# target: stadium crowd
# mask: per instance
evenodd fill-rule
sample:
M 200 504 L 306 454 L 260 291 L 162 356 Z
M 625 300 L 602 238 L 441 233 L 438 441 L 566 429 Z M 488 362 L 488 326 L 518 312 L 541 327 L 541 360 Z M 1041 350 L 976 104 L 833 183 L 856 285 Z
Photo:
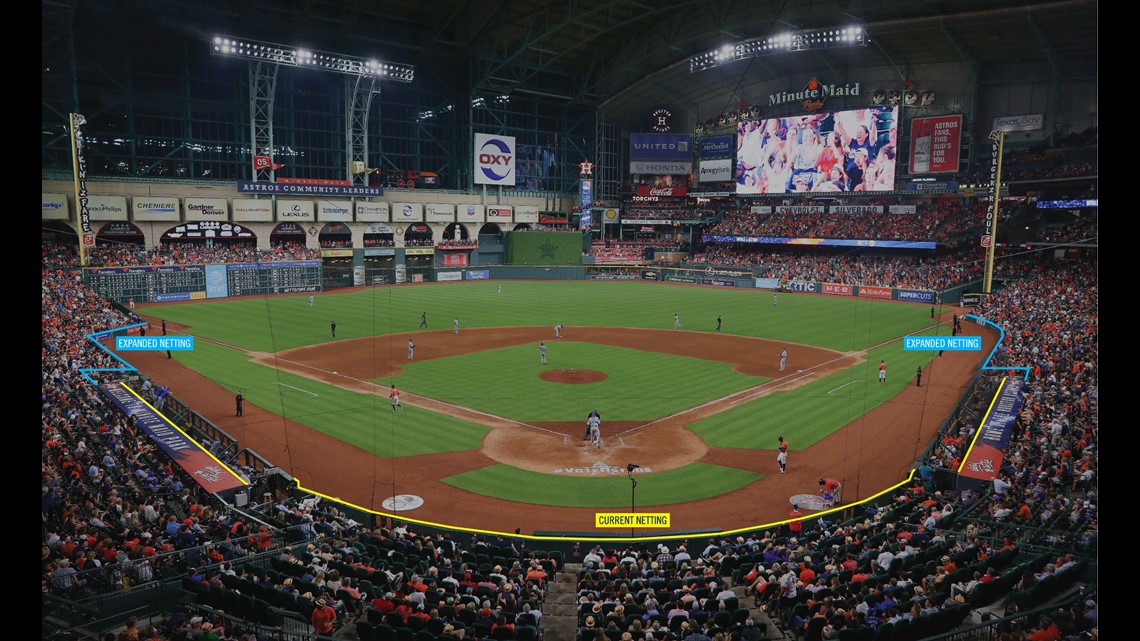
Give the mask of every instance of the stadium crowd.
M 219 244 L 211 247 L 201 244 L 180 243 L 176 244 L 162 244 L 155 248 L 147 249 L 141 246 L 121 244 L 97 245 L 90 249 L 90 266 L 134 266 L 221 263 L 244 263 L 319 259 L 319 250 L 290 243 L 277 244 L 269 250 L 261 250 L 250 244 Z

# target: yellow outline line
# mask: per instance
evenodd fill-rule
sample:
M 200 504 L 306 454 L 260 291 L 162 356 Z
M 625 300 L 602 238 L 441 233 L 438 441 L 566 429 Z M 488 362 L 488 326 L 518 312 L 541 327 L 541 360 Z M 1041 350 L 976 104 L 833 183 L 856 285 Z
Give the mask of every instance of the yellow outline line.
M 124 382 L 120 381 L 119 384 L 130 393 L 152 410 L 168 424 L 193 443 L 203 452 L 216 462 L 237 479 L 241 481 L 243 485 L 247 486 L 251 485 L 247 480 L 240 476 L 192 437 L 171 421 L 158 409 L 154 407 Z M 176 463 L 178 459 L 174 459 Z
M 960 474 L 964 468 L 971 452 L 982 432 L 988 418 L 1009 377 L 1004 377 L 999 385 L 998 389 L 995 393 L 987 410 L 982 419 L 966 453 L 962 458 L 960 465 L 957 471 Z
M 715 532 L 693 532 L 686 534 L 631 537 L 614 537 L 599 533 L 595 536 L 583 531 L 583 536 L 573 537 L 519 534 L 444 524 L 421 520 L 365 508 L 331 496 L 305 488 L 295 477 L 294 480 L 299 490 L 370 514 L 383 516 L 401 521 L 448 530 L 542 541 L 567 541 L 571 542 L 587 540 L 624 541 L 654 541 L 688 539 L 701 536 L 716 537 L 780 526 L 796 521 L 803 521 L 820 517 L 864 504 L 912 482 L 916 470 L 912 468 L 907 478 L 902 481 L 858 502 L 835 507 L 797 519 L 787 519 L 782 521 Z

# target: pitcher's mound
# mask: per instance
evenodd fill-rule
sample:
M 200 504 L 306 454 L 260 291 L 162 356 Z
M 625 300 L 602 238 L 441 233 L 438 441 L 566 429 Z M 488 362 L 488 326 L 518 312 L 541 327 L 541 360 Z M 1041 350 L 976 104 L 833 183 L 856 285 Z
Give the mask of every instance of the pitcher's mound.
M 556 370 L 545 371 L 540 374 L 540 378 L 547 381 L 559 383 L 580 384 L 598 382 L 609 377 L 602 372 L 594 370 L 572 369 L 560 369 Z

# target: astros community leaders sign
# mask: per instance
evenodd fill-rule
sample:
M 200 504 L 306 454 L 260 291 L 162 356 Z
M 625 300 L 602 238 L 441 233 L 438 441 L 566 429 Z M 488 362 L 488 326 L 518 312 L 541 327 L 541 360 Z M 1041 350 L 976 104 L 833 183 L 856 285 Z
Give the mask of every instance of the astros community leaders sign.
M 595 520 L 595 526 L 600 528 L 615 527 L 654 527 L 665 528 L 670 527 L 670 513 L 596 513 Z

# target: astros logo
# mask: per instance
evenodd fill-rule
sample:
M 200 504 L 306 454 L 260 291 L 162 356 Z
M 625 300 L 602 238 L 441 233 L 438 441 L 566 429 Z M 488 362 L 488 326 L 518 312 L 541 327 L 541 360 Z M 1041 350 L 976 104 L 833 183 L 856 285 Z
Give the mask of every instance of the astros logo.
M 490 139 L 485 142 L 478 156 L 481 172 L 488 178 L 495 181 L 501 181 L 507 178 L 513 170 L 513 159 L 510 148 L 504 141 L 497 139 Z M 489 152 L 488 147 L 494 147 Z M 503 165 L 502 170 L 497 167 Z M 496 149 L 499 153 L 494 153 Z

